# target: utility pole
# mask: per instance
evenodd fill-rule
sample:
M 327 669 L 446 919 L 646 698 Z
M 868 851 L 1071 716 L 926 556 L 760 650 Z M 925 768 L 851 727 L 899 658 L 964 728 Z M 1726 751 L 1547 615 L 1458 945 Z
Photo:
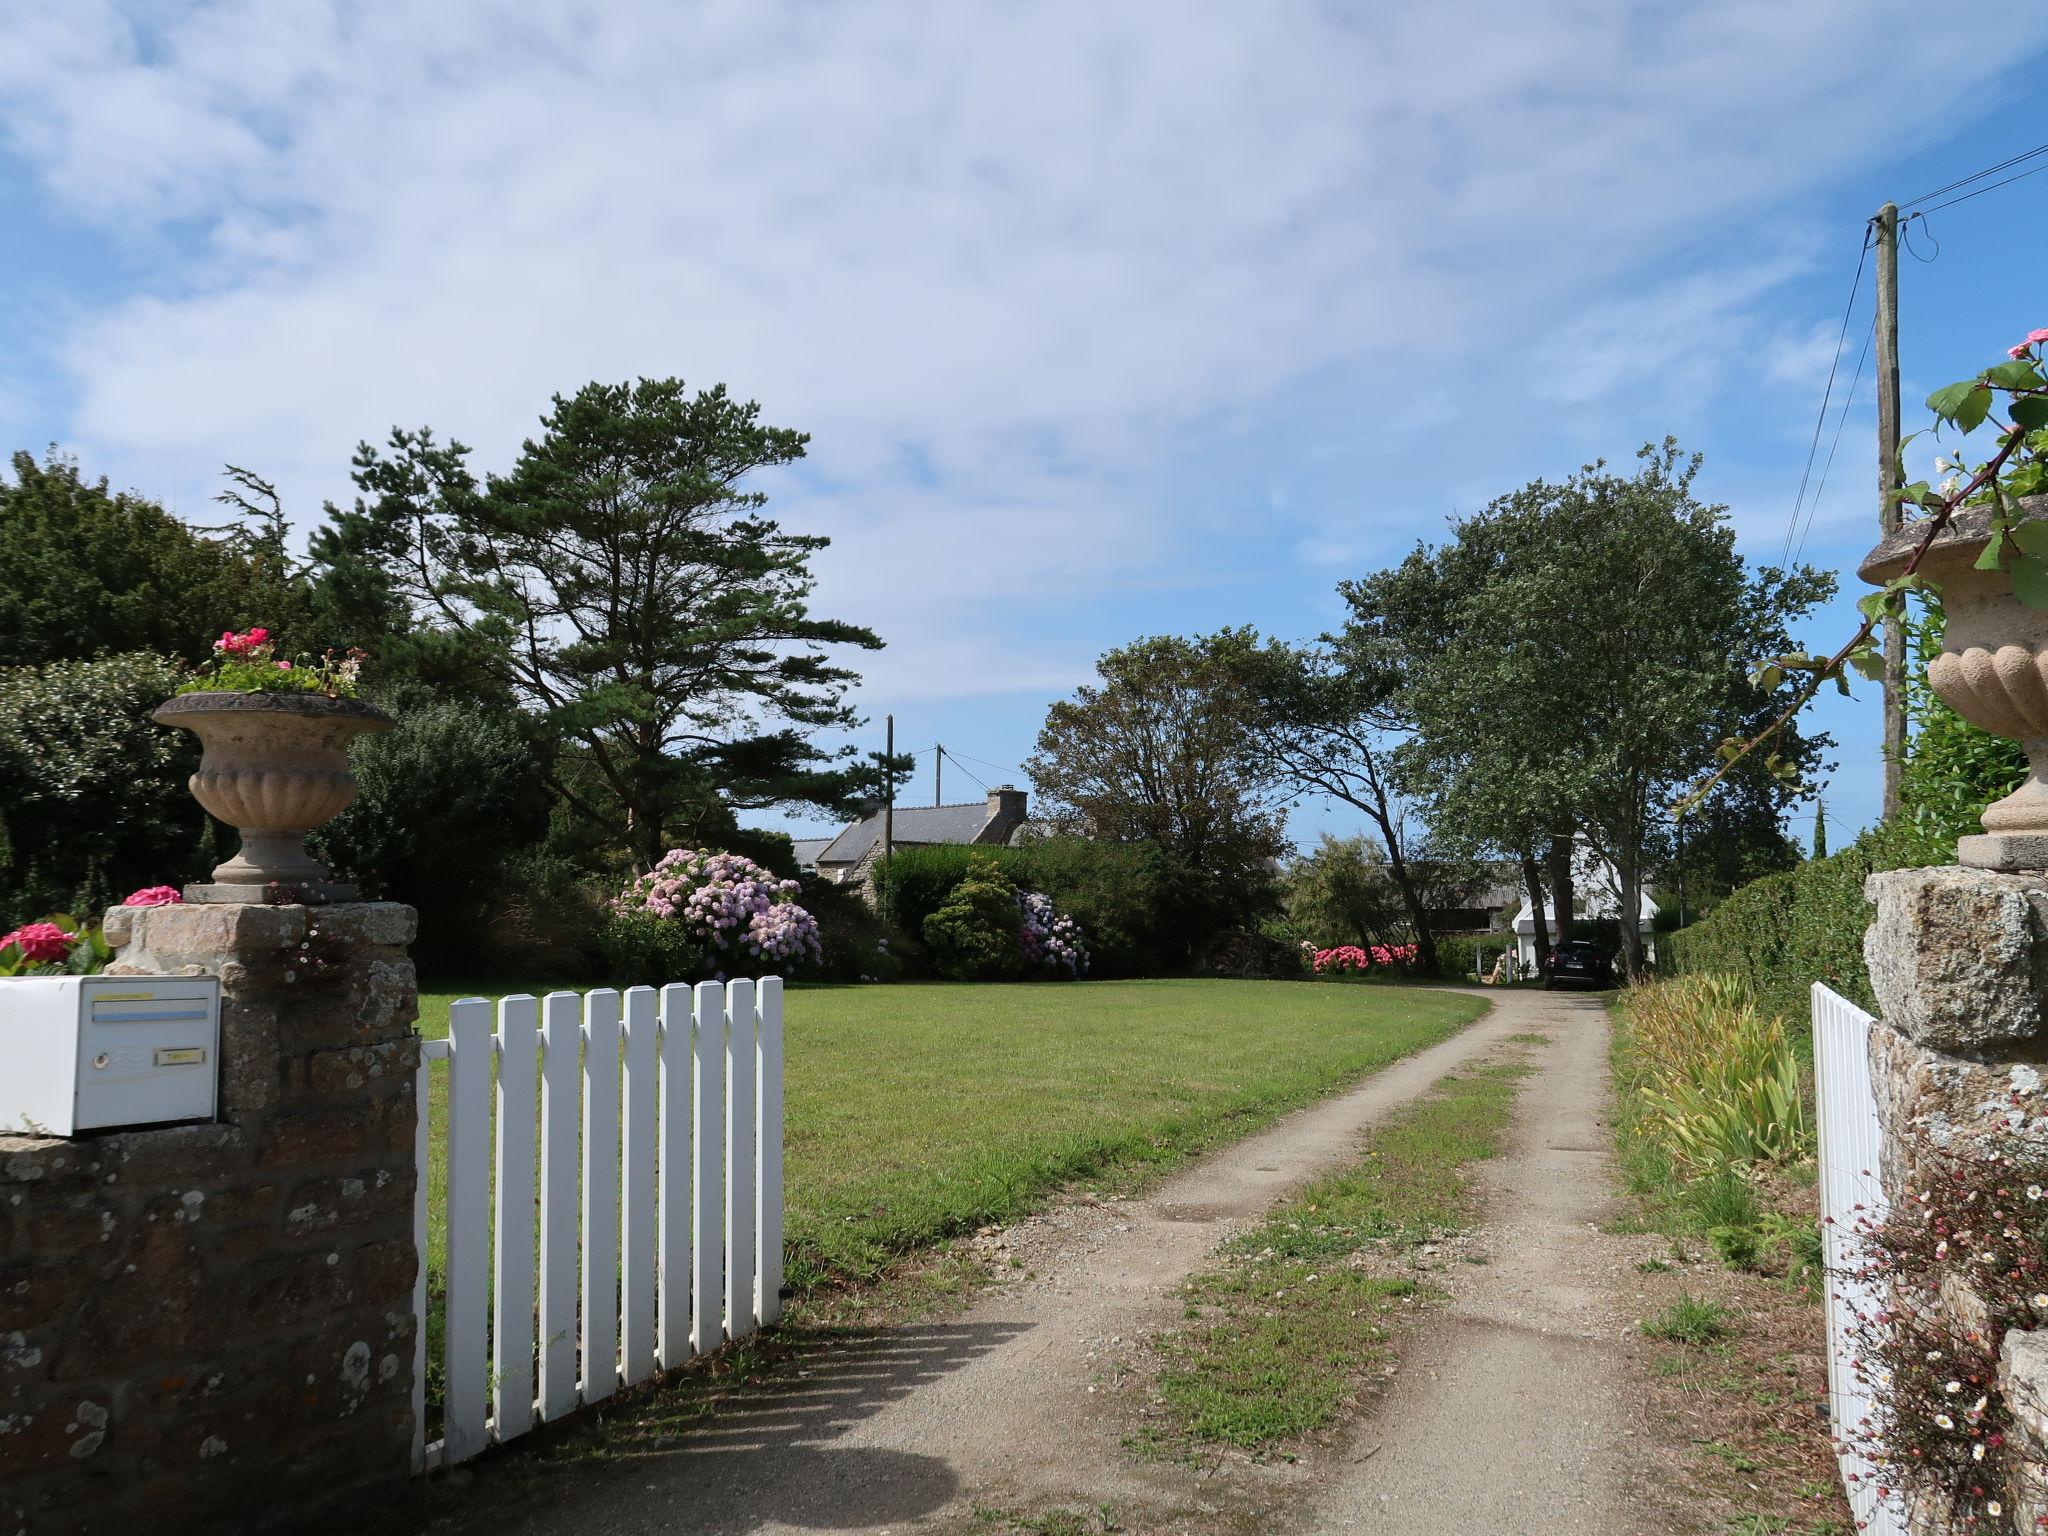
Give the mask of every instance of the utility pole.
M 943 762 L 945 753 L 943 745 L 935 745 L 935 773 L 934 808 L 943 804 L 942 795 Z
M 1876 245 L 1876 322 L 1878 442 L 1881 537 L 1899 529 L 1903 512 L 1897 494 L 1903 483 L 1898 463 L 1900 430 L 1897 269 L 1898 213 L 1896 205 L 1887 201 L 1872 221 Z M 1883 624 L 1883 816 L 1889 820 L 1899 809 L 1900 779 L 1905 743 L 1903 703 L 1904 639 L 1900 617 L 1888 613 Z

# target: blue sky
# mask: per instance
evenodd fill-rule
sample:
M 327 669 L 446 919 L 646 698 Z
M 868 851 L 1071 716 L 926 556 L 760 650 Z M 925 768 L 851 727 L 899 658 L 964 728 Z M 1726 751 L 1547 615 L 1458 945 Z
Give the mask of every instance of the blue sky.
M 0 434 L 11 447 L 58 443 L 92 471 L 202 517 L 228 459 L 275 478 L 302 521 L 345 493 L 349 448 L 397 423 L 430 423 L 502 466 L 555 390 L 643 373 L 724 382 L 815 439 L 802 470 L 765 483 L 787 525 L 831 534 L 816 606 L 878 628 L 891 646 L 866 666 L 867 745 L 893 710 L 901 747 L 947 742 L 990 784 L 1026 756 L 1046 703 L 1083 680 L 1096 653 L 1139 635 L 1243 623 L 1301 638 L 1337 620 L 1334 589 L 1515 485 L 1672 433 L 1707 454 L 1706 493 L 1729 504 L 1749 555 L 1778 558 L 1867 215 L 2047 140 L 2038 86 L 2048 13 L 1959 16 L 1881 0 L 1681 5 L 1460 0 L 1428 7 L 1205 3 L 961 5 L 361 3 L 272 0 L 193 6 L 14 0 L 0 32 Z M 2047 320 L 2048 174 L 1933 214 L 1901 266 L 1906 411 Z M 1867 368 L 1803 549 L 1852 588 L 1809 628 L 1817 646 L 1853 625 L 1853 563 L 1874 537 L 1871 391 Z M 1822 707 L 1843 764 L 1826 794 L 1839 833 L 1876 813 L 1876 711 L 1869 700 Z M 1294 831 L 1351 830 L 1343 814 L 1304 807 Z M 1867 272 L 1844 374 L 1869 321 Z

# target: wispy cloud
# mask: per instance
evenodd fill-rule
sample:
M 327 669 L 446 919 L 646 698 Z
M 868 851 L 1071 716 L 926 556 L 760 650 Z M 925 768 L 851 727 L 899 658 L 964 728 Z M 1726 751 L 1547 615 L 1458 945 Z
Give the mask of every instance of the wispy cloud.
M 1519 5 L 1500 0 L 1356 11 L 1318 4 L 620 4 L 588 8 L 451 0 L 434 5 L 257 0 L 174 10 L 86 0 L 16 3 L 0 24 L 1 123 L 15 160 L 61 215 L 163 253 L 148 282 L 74 319 L 53 344 L 77 410 L 50 427 L 140 484 L 197 488 L 229 457 L 272 473 L 302 512 L 343 491 L 347 447 L 393 423 L 430 422 L 502 464 L 555 388 L 645 373 L 724 381 L 815 436 L 810 475 L 776 487 L 787 520 L 835 535 L 820 603 L 883 629 L 894 649 L 870 671 L 893 695 L 1061 685 L 1124 624 L 1124 594 L 1233 566 L 1232 540 L 1278 533 L 1308 558 L 1399 543 L 1494 488 L 1506 451 L 1470 442 L 1460 422 L 1521 412 L 1496 438 L 1517 444 L 1637 391 L 1642 357 L 1666 356 L 1674 395 L 1716 390 L 1737 354 L 1792 384 L 1811 350 L 1756 318 L 1761 298 L 1812 255 L 1802 233 L 1701 250 L 1700 229 L 1750 218 L 1938 121 L 2048 19 L 1928 17 L 1904 2 Z M 1252 521 L 1164 492 L 1219 439 L 1334 474 L 1324 449 L 1365 440 L 1360 477 L 1393 482 L 1428 437 L 1455 467 L 1426 508 L 1382 492 L 1333 541 L 1327 512 L 1291 484 Z M 1905 47 L 1918 65 L 1913 92 L 1879 90 Z M 1320 405 L 1282 410 L 1313 379 Z

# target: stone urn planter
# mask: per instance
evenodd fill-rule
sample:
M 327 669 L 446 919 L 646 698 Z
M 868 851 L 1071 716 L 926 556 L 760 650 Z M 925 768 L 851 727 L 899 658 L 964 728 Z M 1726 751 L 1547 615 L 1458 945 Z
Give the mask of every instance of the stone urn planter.
M 186 886 L 189 901 L 257 903 L 267 900 L 273 882 L 315 899 L 351 900 L 355 889 L 333 883 L 328 871 L 304 851 L 304 835 L 332 819 L 352 802 L 357 790 L 348 762 L 348 745 L 357 735 L 390 731 L 393 722 L 383 712 L 358 700 L 307 694 L 207 691 L 177 695 L 152 712 L 156 723 L 190 730 L 200 738 L 203 750 L 199 769 L 188 781 L 193 795 L 211 815 L 241 831 L 241 851 L 213 871 L 213 883 Z
M 1928 666 L 1928 680 L 1938 696 L 1969 723 L 2021 742 L 2031 771 L 2017 791 L 1987 808 L 1981 817 L 1986 833 L 1959 839 L 1958 860 L 1962 865 L 2004 871 L 2048 871 L 2048 610 L 2027 607 L 2014 596 L 2009 572 L 1975 570 L 1975 562 L 1990 542 L 1991 520 L 1987 507 L 1961 510 L 1934 541 L 1918 569 L 1939 587 L 1946 623 L 1942 652 Z M 1901 573 L 1924 535 L 1925 523 L 1908 522 L 1880 543 L 1862 562 L 1858 573 L 1875 586 Z M 2020 503 L 2028 519 L 2048 518 L 2048 497 L 2032 497 Z

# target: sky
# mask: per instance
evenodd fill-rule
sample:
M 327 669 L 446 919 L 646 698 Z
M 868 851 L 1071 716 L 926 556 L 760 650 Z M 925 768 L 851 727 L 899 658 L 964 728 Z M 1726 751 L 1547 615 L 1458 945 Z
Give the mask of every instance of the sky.
M 1670 434 L 1707 455 L 1701 493 L 1727 505 L 1747 557 L 1781 560 L 1868 215 L 2048 141 L 2039 83 L 2048 12 L 1953 13 L 1884 0 L 1343 5 L 1223 0 L 1002 3 L 608 3 L 8 0 L 0 32 L 0 442 L 74 454 L 88 472 L 206 521 L 227 461 L 275 480 L 301 529 L 346 496 L 353 444 L 422 423 L 474 445 L 478 468 L 505 468 L 556 392 L 643 375 L 724 384 L 813 439 L 803 464 L 759 479 L 785 527 L 826 534 L 814 611 L 874 627 L 889 647 L 860 661 L 864 748 L 894 713 L 899 750 L 948 745 L 947 800 L 1016 779 L 1048 704 L 1087 679 L 1097 654 L 1139 636 L 1240 625 L 1305 640 L 1340 621 L 1336 583 L 1387 564 L 1502 492 Z M 1908 431 L 1927 392 L 1985 366 L 2047 317 L 2048 174 L 1928 213 L 1901 259 L 1901 362 Z M 1867 267 L 1819 450 L 1840 449 L 1789 541 L 1844 586 L 1800 638 L 1830 650 L 1854 626 L 1855 562 L 1876 537 L 1871 371 L 1839 410 L 1871 313 Z M 1819 709 L 1840 763 L 1823 792 L 1834 842 L 1878 812 L 1878 712 L 1870 689 Z M 1294 835 L 1358 830 L 1341 807 L 1297 810 Z M 907 800 L 932 791 L 929 751 Z

